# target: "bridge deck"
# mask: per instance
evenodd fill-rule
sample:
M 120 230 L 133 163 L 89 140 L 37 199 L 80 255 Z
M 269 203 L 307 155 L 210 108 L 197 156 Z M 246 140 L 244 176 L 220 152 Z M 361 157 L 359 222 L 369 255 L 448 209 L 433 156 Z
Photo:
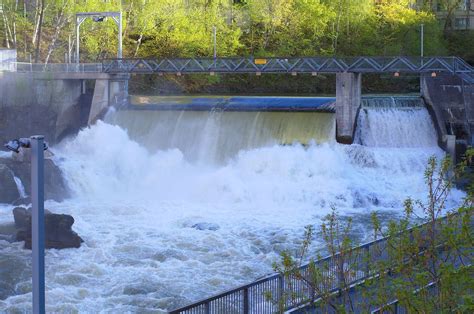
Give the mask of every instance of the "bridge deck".
M 140 73 L 144 74 L 159 73 L 257 73 L 339 73 L 344 72 L 365 73 L 389 73 L 398 72 L 419 73 L 444 72 L 473 77 L 474 68 L 460 58 L 456 57 L 355 57 L 348 58 L 328 57 L 301 57 L 281 58 L 273 57 L 271 58 L 198 58 L 158 59 L 108 59 L 103 61 L 103 71 L 107 73 Z

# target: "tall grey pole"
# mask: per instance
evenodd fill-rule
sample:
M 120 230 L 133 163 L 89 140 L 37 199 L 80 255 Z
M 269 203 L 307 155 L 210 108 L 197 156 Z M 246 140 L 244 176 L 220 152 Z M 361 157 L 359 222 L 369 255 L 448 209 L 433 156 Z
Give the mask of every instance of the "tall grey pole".
M 30 137 L 31 153 L 31 185 L 32 207 L 32 280 L 33 286 L 32 290 L 33 300 L 33 313 L 38 314 L 45 314 L 45 280 L 44 257 L 45 238 L 44 217 L 44 137 L 40 135 Z
M 76 63 L 77 63 L 81 62 L 79 60 L 80 55 L 79 54 L 79 48 L 80 42 L 79 38 L 80 32 L 80 24 L 79 19 L 80 18 L 76 17 Z
M 424 56 L 424 24 L 419 25 L 421 26 L 421 35 L 420 42 L 421 40 L 420 47 L 420 54 L 422 59 Z
M 119 12 L 118 33 L 118 58 L 122 58 L 122 11 Z
M 216 31 L 216 26 L 213 26 L 213 45 L 214 52 L 213 54 L 215 60 L 217 57 L 217 48 Z

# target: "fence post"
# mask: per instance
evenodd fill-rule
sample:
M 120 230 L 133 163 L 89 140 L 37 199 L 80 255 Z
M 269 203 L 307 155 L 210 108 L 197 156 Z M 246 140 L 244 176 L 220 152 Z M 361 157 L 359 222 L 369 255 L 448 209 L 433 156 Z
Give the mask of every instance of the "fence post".
M 243 290 L 243 312 L 244 314 L 248 314 L 249 312 L 249 294 L 248 287 L 245 287 Z
M 342 295 L 342 290 L 344 286 L 344 266 L 342 257 L 341 253 L 339 253 L 336 258 L 336 261 L 338 269 L 336 269 L 337 273 L 338 282 L 338 286 L 340 295 Z
M 209 302 L 206 302 L 205 305 L 205 309 L 204 310 L 205 314 L 209 314 L 210 312 Z
M 365 274 L 366 279 L 369 275 L 370 271 L 370 245 L 367 245 L 365 248 L 366 261 Z
M 284 299 L 284 277 L 283 275 L 279 275 L 278 280 L 279 287 L 278 296 L 278 301 L 279 303 L 282 302 L 283 306 L 286 307 L 286 302 Z

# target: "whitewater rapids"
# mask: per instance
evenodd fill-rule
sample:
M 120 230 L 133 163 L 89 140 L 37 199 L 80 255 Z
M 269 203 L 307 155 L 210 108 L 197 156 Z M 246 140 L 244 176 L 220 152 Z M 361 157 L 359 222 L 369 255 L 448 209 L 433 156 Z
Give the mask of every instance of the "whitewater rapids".
M 129 312 L 153 313 L 167 310 L 253 280 L 272 271 L 272 263 L 278 260 L 279 251 L 298 248 L 305 225 L 312 224 L 317 226 L 334 205 L 342 215 L 354 216 L 360 241 L 366 240 L 368 223 L 363 223 L 373 209 L 388 217 L 396 217 L 401 212 L 405 198 L 425 199 L 426 191 L 423 175 L 427 159 L 433 155 L 441 157 L 445 154 L 437 146 L 436 132 L 425 108 L 395 109 L 361 110 L 356 144 L 346 146 L 330 141 L 317 143 L 313 141 L 304 146 L 297 144 L 283 146 L 272 144 L 244 149 L 225 161 L 190 160 L 182 150 L 173 148 L 151 150 L 131 137 L 125 127 L 101 121 L 55 148 L 57 165 L 61 166 L 74 197 L 61 203 L 48 202 L 45 206 L 55 212 L 71 214 L 75 217 L 74 229 L 86 241 L 80 249 L 48 250 L 46 254 L 46 300 L 48 312 L 101 312 L 108 313 Z M 10 296 L 0 302 L 0 312 L 31 311 L 30 252 L 22 250 L 22 243 L 12 244 L 0 241 L 4 265 L 13 263 L 22 270 L 5 279 L 14 283 Z M 0 222 L 11 222 L 11 207 L 3 205 L 0 209 Z M 218 230 L 198 230 L 192 226 L 201 223 L 218 226 Z M 455 191 L 449 205 L 460 199 L 462 193 Z M 316 239 L 315 247 L 322 246 Z

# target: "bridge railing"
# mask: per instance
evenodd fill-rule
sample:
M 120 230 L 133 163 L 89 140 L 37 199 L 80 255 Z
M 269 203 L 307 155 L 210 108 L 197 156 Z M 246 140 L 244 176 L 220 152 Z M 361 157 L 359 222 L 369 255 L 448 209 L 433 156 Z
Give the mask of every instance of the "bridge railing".
M 229 58 L 174 58 L 152 59 L 104 59 L 103 64 L 103 72 L 150 73 L 204 73 L 208 72 L 225 73 L 335 73 L 346 72 L 369 73 L 400 72 L 418 73 L 439 72 L 447 72 L 455 74 L 466 73 L 474 73 L 474 68 L 459 57 L 351 57 L 344 58 L 334 57 L 303 57 L 239 58 L 231 57 Z
M 63 72 L 86 72 L 99 73 L 103 71 L 102 63 L 50 63 L 46 64 L 42 63 L 13 62 L 12 62 L 8 63 L 7 71 L 18 72 L 54 72 L 58 73 Z
M 309 264 L 300 267 L 296 272 L 289 276 L 285 276 L 281 274 L 273 274 L 253 282 L 200 301 L 196 302 L 169 312 L 171 314 L 216 314 L 220 313 L 265 314 L 276 313 L 293 309 L 306 305 L 310 302 L 322 297 L 315 291 L 311 285 L 314 273 Z M 325 292 L 336 292 L 345 287 L 350 287 L 361 283 L 365 280 L 376 275 L 371 266 L 381 262 L 387 262 L 389 258 L 388 245 L 389 238 L 387 237 L 356 247 L 342 257 L 340 253 L 315 261 L 313 266 L 318 269 L 324 281 L 320 283 L 320 289 Z M 427 227 L 425 223 L 408 230 L 410 232 L 415 229 Z M 437 223 L 442 224 L 446 221 L 447 216 L 439 219 Z M 474 222 L 471 219 L 471 227 Z M 272 298 L 269 300 L 269 293 Z

